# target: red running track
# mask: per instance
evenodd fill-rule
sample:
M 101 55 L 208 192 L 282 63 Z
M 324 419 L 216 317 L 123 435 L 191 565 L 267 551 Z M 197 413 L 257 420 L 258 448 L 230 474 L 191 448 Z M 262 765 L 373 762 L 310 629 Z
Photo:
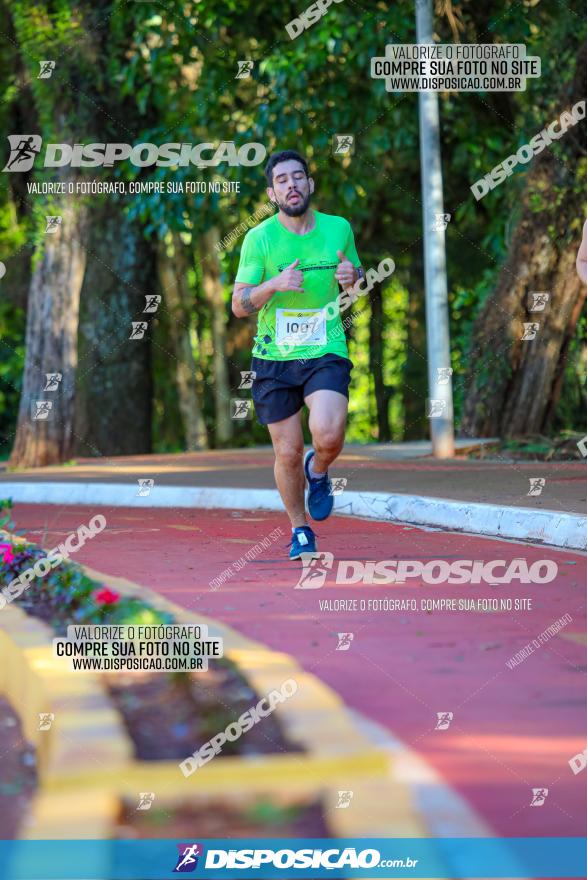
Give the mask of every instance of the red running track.
M 382 724 L 428 761 L 478 812 L 499 836 L 585 836 L 585 795 L 587 772 L 573 775 L 568 760 L 587 747 L 587 556 L 513 543 L 341 517 L 316 524 L 320 549 L 333 552 L 337 560 L 431 559 L 511 560 L 515 558 L 554 560 L 560 569 L 554 582 L 541 585 L 460 586 L 424 585 L 335 585 L 331 573 L 320 590 L 294 590 L 302 565 L 287 560 L 288 524 L 284 515 L 274 513 L 172 509 L 100 508 L 18 504 L 14 512 L 17 528 L 24 529 L 30 539 L 49 548 L 99 511 L 107 517 L 107 529 L 90 542 L 73 558 L 105 573 L 122 576 L 152 588 L 180 605 L 216 618 L 275 649 L 287 652 L 341 695 L 349 706 Z M 319 606 L 324 599 L 469 598 L 532 598 L 531 610 L 488 612 L 326 611 Z M 509 659 L 566 613 L 573 619 L 561 632 L 584 635 L 582 643 L 555 635 L 515 668 L 506 667 Z M 262 554 L 235 573 L 234 562 L 278 527 L 284 531 Z M 532 787 L 550 789 L 543 807 L 530 807 Z M 349 651 L 336 651 L 338 631 L 355 633 Z M 437 711 L 455 713 L 449 729 L 436 731 Z M 216 591 L 208 584 L 231 566 L 233 572 Z

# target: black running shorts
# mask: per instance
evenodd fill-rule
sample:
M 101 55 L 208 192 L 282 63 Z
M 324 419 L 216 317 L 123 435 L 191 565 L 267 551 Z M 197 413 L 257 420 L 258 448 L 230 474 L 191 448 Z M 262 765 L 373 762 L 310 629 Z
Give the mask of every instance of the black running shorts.
M 276 361 L 253 357 L 250 369 L 256 373 L 252 388 L 252 394 L 256 412 L 259 422 L 265 425 L 283 420 L 298 412 L 303 405 L 305 397 L 316 390 L 331 390 L 341 393 L 348 399 L 349 393 L 350 376 L 353 365 L 349 359 L 329 353 L 319 357 L 303 360 Z

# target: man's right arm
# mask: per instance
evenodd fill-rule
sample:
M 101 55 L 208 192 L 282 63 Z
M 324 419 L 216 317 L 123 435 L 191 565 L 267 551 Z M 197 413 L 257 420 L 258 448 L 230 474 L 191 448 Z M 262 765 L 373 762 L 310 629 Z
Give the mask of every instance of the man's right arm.
M 276 279 L 272 278 L 258 285 L 252 285 L 245 283 L 235 282 L 232 297 L 232 310 L 235 316 L 239 318 L 247 317 L 252 314 L 257 313 L 273 295 L 276 289 L 274 283 Z
M 241 318 L 247 317 L 259 311 L 276 292 L 294 291 L 303 293 L 303 273 L 296 268 L 299 263 L 299 258 L 278 275 L 258 285 L 253 285 L 237 281 L 234 285 L 232 300 L 232 310 L 235 316 Z

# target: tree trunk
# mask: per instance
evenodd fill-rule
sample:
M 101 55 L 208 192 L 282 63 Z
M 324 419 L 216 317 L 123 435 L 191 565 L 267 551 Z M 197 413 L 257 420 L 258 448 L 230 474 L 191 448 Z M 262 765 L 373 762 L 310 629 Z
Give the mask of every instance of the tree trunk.
M 500 273 L 495 291 L 484 304 L 474 326 L 472 351 L 469 358 L 469 383 L 460 430 L 464 436 L 511 436 L 545 432 L 552 420 L 560 394 L 567 354 L 587 294 L 576 275 L 575 262 L 584 216 L 583 196 L 576 176 L 580 158 L 585 155 L 587 140 L 580 123 L 565 133 L 559 143 L 565 150 L 564 160 L 557 159 L 548 148 L 536 158 L 527 179 L 521 207 L 521 216 L 514 232 L 507 260 Z M 577 75 L 571 91 L 570 107 L 584 95 L 587 82 L 587 45 L 583 45 L 577 60 Z M 550 299 L 543 311 L 532 311 L 533 292 L 547 292 Z M 523 335 L 532 335 L 536 327 L 524 330 L 524 325 L 539 324 L 534 339 L 521 340 Z M 556 196 L 565 191 L 564 201 Z
M 173 236 L 172 249 L 163 241 L 159 241 L 158 254 L 158 271 L 163 303 L 169 314 L 169 328 L 175 361 L 175 374 L 180 410 L 184 431 L 186 447 L 189 451 L 205 449 L 209 446 L 195 375 L 195 367 L 190 338 L 191 316 L 191 297 L 187 279 L 188 264 L 185 255 L 185 246 L 176 232 Z
M 36 467 L 59 463 L 71 457 L 73 448 L 75 385 L 77 361 L 77 337 L 79 302 L 86 261 L 84 243 L 87 227 L 86 208 L 69 200 L 60 207 L 62 221 L 56 232 L 45 234 L 41 257 L 33 269 L 28 299 L 26 339 L 26 359 L 15 440 L 10 460 L 10 467 Z M 48 382 L 46 374 L 58 374 L 53 382 Z M 55 390 L 44 390 L 48 386 Z
M 144 313 L 147 295 L 154 295 L 154 263 L 151 245 L 144 238 L 139 224 L 125 217 L 122 203 L 106 201 L 92 203 L 92 229 L 89 244 L 88 260 L 81 299 L 79 334 L 79 363 L 77 377 L 76 438 L 75 450 L 78 455 L 92 456 L 138 454 L 151 452 L 151 430 L 152 396 L 150 345 L 152 313 Z M 133 322 L 144 322 L 148 325 L 142 338 L 130 339 Z
M 200 238 L 200 246 L 202 273 L 202 282 L 205 295 L 210 305 L 213 348 L 213 365 L 216 435 L 216 444 L 220 445 L 228 443 L 233 435 L 233 423 L 230 410 L 230 390 L 226 352 L 227 330 L 227 312 L 223 285 L 221 279 L 221 265 L 215 245 L 220 241 L 218 230 L 212 226 Z

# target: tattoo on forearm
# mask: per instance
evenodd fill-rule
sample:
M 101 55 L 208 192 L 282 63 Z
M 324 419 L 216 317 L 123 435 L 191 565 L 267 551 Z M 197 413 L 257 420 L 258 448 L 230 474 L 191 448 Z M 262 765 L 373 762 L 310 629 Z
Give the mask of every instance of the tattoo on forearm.
M 251 298 L 253 287 L 246 287 L 241 292 L 241 304 L 244 311 L 248 314 L 252 314 L 257 311 L 258 311 L 258 307 L 252 303 Z

